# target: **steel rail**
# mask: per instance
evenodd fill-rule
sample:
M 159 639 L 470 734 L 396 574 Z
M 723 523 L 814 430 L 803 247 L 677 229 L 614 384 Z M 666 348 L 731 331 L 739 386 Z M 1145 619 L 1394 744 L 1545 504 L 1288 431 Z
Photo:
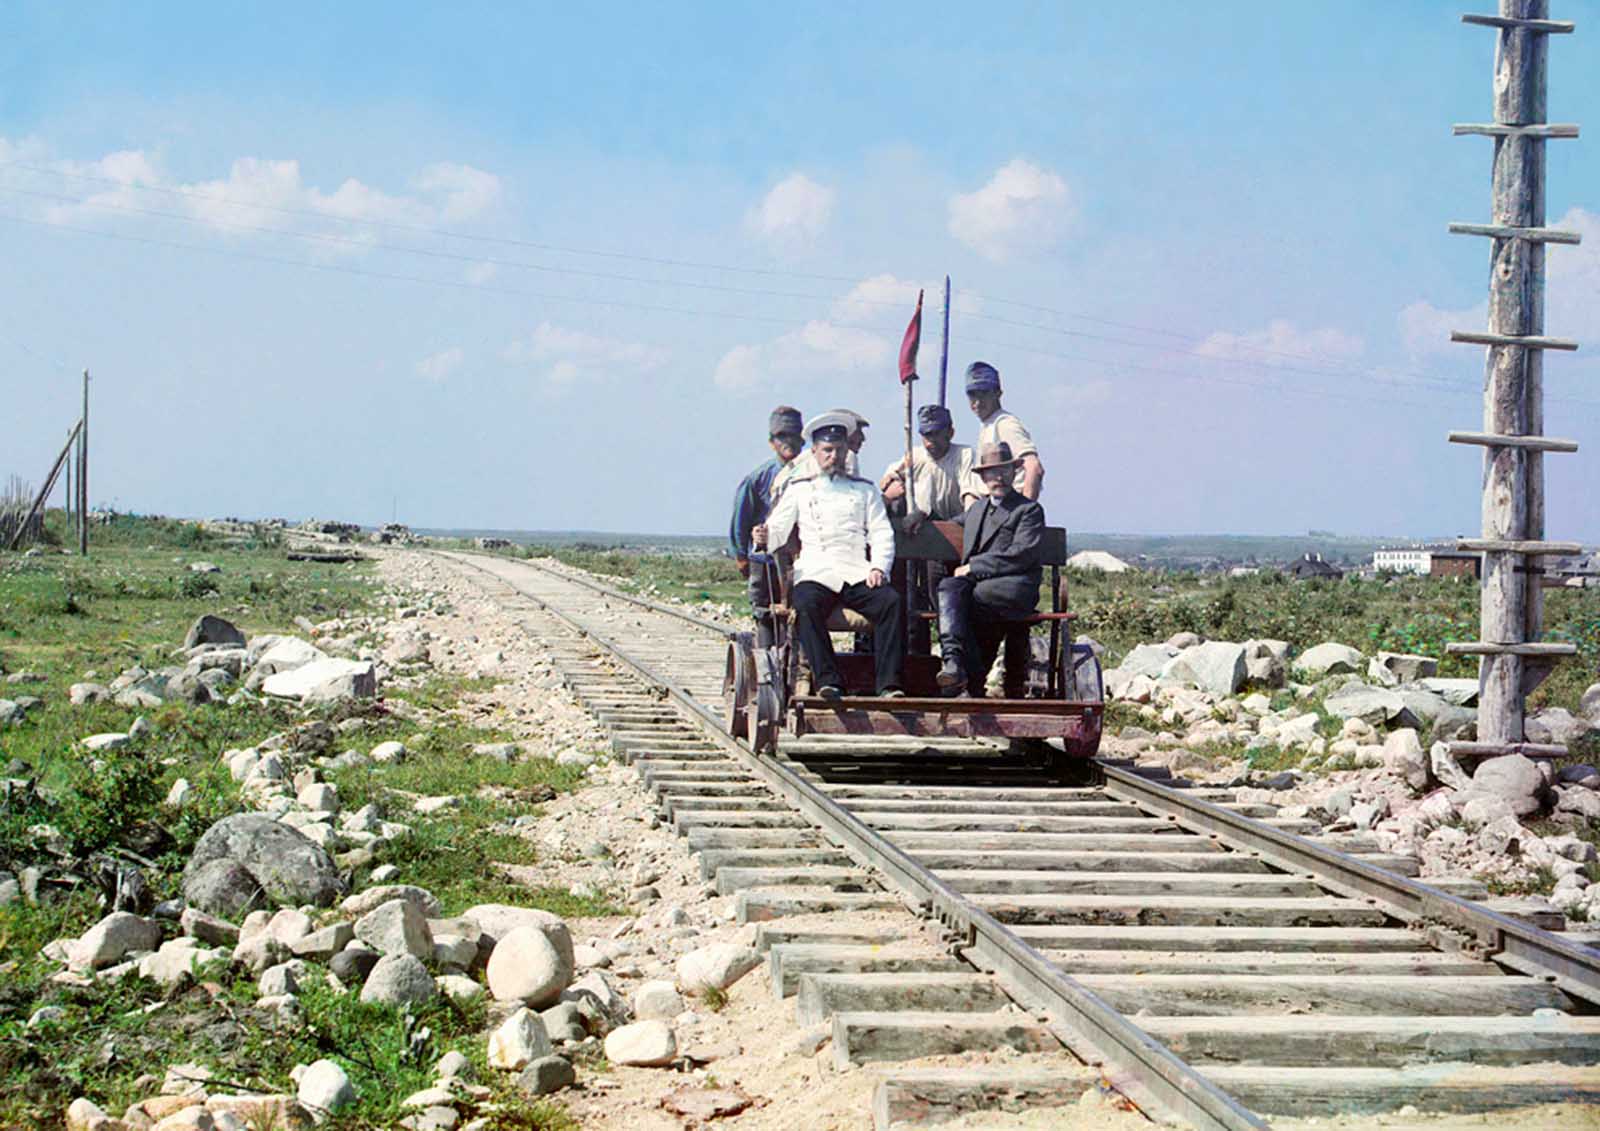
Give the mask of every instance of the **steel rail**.
M 678 682 L 633 657 L 616 642 L 506 578 L 461 555 L 451 555 L 503 583 L 602 648 L 648 684 L 668 696 L 701 725 L 710 740 L 729 753 L 861 862 L 887 878 L 918 913 L 929 913 L 966 936 L 967 949 L 989 963 L 1013 996 L 1038 1011 L 1042 1021 L 1067 1047 L 1087 1061 L 1099 1060 L 1113 1084 L 1142 1106 L 1209 1131 L 1267 1131 L 1269 1125 L 1054 964 L 986 912 L 976 906 L 789 767 L 761 757 L 727 733 L 720 719 Z M 566 576 L 545 568 L 545 573 L 565 581 Z M 586 587 L 615 595 L 591 582 Z
M 1195 832 L 1215 837 L 1233 848 L 1255 853 L 1269 863 L 1287 871 L 1306 874 L 1338 894 L 1370 902 L 1398 920 L 1421 927 L 1443 926 L 1471 937 L 1465 949 L 1529 975 L 1548 978 L 1569 995 L 1600 1005 L 1600 957 L 1554 934 L 1394 873 L 1145 779 L 1118 767 L 1102 765 L 1108 792 Z
M 666 604 L 626 593 L 585 578 L 573 576 L 530 559 L 505 558 L 501 559 L 534 568 L 553 576 L 587 588 L 604 595 L 638 605 L 682 620 L 727 639 L 734 637 L 738 630 L 697 616 Z M 461 552 L 434 551 L 463 560 L 468 556 Z

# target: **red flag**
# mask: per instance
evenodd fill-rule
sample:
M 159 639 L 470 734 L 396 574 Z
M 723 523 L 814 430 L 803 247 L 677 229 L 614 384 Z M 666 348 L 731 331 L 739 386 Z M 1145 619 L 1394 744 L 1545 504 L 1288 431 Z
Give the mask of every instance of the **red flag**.
M 923 292 L 919 290 L 916 310 L 903 338 L 899 356 L 899 376 L 902 384 L 917 379 L 916 368 L 916 360 L 920 342 L 923 299 Z

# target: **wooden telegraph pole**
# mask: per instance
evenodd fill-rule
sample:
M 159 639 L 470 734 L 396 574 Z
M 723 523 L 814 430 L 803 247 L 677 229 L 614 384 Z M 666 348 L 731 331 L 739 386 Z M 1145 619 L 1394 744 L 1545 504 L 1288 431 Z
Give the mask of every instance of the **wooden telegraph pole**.
M 1578 137 L 1577 125 L 1547 124 L 1547 37 L 1574 31 L 1572 22 L 1548 20 L 1548 0 L 1501 0 L 1498 16 L 1464 15 L 1463 22 L 1497 29 L 1492 123 L 1456 125 L 1453 133 L 1490 136 L 1494 141 L 1491 224 L 1450 224 L 1450 231 L 1491 239 L 1487 332 L 1454 331 L 1451 340 L 1487 346 L 1483 432 L 1450 432 L 1449 441 L 1484 447 L 1482 538 L 1458 542 L 1459 549 L 1482 553 L 1480 641 L 1447 645 L 1447 652 L 1480 656 L 1478 741 L 1450 743 L 1451 753 L 1487 756 L 1517 753 L 1542 758 L 1566 753 L 1564 745 L 1527 743 L 1524 726 L 1524 698 L 1547 676 L 1557 656 L 1576 654 L 1575 645 L 1542 642 L 1542 557 L 1580 552 L 1580 544 L 1545 541 L 1543 453 L 1577 451 L 1577 443 L 1543 436 L 1543 351 L 1577 349 L 1575 341 L 1544 336 L 1546 243 L 1578 244 L 1579 234 L 1545 228 L 1545 140 Z
M 80 426 L 78 490 L 79 494 L 79 554 L 86 556 L 88 552 L 89 509 L 88 504 L 88 456 L 89 372 L 86 368 L 83 373 L 82 399 L 83 403 Z

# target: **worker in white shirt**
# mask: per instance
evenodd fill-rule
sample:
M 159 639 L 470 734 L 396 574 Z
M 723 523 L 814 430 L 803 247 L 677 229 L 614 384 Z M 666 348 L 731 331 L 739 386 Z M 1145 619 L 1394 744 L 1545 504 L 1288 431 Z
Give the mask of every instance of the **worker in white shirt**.
M 928 520 L 955 520 L 962 516 L 970 502 L 984 495 L 981 483 L 972 470 L 973 451 L 969 446 L 953 443 L 954 425 L 950 412 L 943 405 L 925 405 L 918 410 L 918 430 L 923 444 L 911 456 L 912 490 L 906 513 L 905 528 L 911 533 Z M 887 468 L 879 483 L 886 501 L 891 505 L 906 498 L 906 457 L 902 457 Z
M 1005 443 L 1018 460 L 1014 476 L 1013 488 L 1029 500 L 1037 501 L 1041 493 L 1044 469 L 1031 436 L 1019 419 L 1001 407 L 1002 390 L 998 371 L 986 361 L 975 361 L 965 371 L 965 389 L 970 408 L 980 421 L 980 430 L 974 446 L 980 448 Z
M 854 414 L 829 411 L 809 422 L 806 427 L 818 473 L 791 479 L 764 524 L 752 531 L 758 545 L 782 546 L 798 526 L 801 546 L 796 562 L 790 602 L 795 611 L 799 641 L 809 662 L 818 696 L 833 700 L 842 697 L 842 683 L 827 626 L 828 615 L 840 604 L 865 616 L 873 625 L 876 693 L 885 697 L 900 697 L 904 648 L 904 608 L 899 593 L 888 583 L 895 552 L 894 532 L 879 489 L 869 481 L 846 475 L 844 468 Z

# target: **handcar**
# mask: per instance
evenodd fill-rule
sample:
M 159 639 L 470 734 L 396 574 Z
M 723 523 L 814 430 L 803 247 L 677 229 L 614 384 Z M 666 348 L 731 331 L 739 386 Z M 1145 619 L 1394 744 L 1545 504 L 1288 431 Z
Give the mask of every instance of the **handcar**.
M 1045 527 L 1042 564 L 1048 567 L 1049 609 L 1007 623 L 1003 647 L 1005 681 L 1000 697 L 954 698 L 942 696 L 936 679 L 941 660 L 931 650 L 938 615 L 929 607 L 926 580 L 929 563 L 959 563 L 962 531 L 951 522 L 928 522 L 909 535 L 896 518 L 896 561 L 891 581 L 906 602 L 908 638 L 903 676 L 904 698 L 886 699 L 873 695 L 874 659 L 870 651 L 837 649 L 844 697 L 827 701 L 815 695 L 809 668 L 793 632 L 794 613 L 787 604 L 797 540 L 771 554 L 752 554 L 752 568 L 770 569 L 776 644 L 757 649 L 753 633 L 741 632 L 729 643 L 724 682 L 728 729 L 760 753 L 773 753 L 784 727 L 797 736 L 813 734 L 994 737 L 1070 759 L 1091 759 L 1099 747 L 1104 709 L 1101 667 L 1089 643 L 1074 642 L 1063 569 L 1068 554 L 1065 529 Z M 870 647 L 871 626 L 863 617 L 840 606 L 829 620 L 830 632 L 859 634 L 858 640 Z M 1048 743 L 1049 739 L 1061 739 L 1061 752 Z

